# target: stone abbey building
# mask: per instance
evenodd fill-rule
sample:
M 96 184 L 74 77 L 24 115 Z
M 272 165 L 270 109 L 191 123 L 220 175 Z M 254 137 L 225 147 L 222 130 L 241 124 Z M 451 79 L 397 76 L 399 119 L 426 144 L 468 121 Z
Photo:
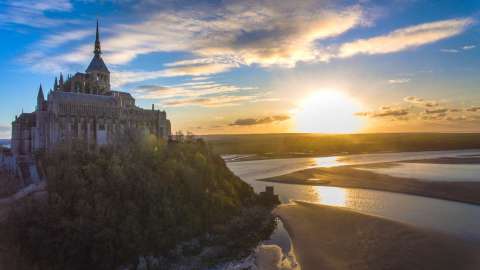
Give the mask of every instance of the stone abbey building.
M 165 111 L 155 110 L 153 104 L 151 110 L 139 108 L 135 104 L 135 100 L 129 93 L 110 90 L 110 73 L 101 56 L 101 49 L 97 20 L 96 36 L 93 58 L 84 73 L 77 73 L 72 76 L 68 75 L 65 80 L 61 73 L 58 81 L 56 77 L 53 90 L 50 90 L 46 99 L 41 85 L 38 91 L 36 110 L 31 113 L 23 113 L 12 122 L 12 134 L 11 149 L 15 156 L 28 155 L 39 149 L 48 149 L 57 143 L 79 139 L 87 142 L 89 146 L 102 145 L 113 142 L 117 135 L 128 129 L 133 129 L 160 137 L 167 138 L 171 135 L 171 127 Z

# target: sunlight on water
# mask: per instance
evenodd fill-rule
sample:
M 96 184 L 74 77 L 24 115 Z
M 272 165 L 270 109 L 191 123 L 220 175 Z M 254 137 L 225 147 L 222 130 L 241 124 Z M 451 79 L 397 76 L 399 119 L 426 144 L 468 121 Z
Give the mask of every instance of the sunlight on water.
M 334 156 L 330 157 L 325 157 L 313 158 L 312 161 L 312 167 L 332 167 L 341 165 L 340 161 L 339 163 L 338 161 L 338 157 Z
M 347 195 L 347 189 L 341 188 L 332 187 L 316 186 L 317 187 L 313 187 L 318 197 L 318 202 L 325 205 L 346 207 Z

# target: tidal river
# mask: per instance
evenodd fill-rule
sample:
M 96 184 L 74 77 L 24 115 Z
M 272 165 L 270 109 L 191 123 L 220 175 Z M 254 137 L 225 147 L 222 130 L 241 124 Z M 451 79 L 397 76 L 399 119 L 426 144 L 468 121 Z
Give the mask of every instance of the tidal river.
M 329 157 L 277 159 L 239 162 L 228 163 L 228 167 L 238 176 L 253 186 L 257 192 L 264 190 L 265 186 L 270 185 L 275 187 L 275 191 L 280 197 L 281 201 L 285 203 L 291 200 L 301 200 L 334 206 L 345 207 L 355 211 L 374 215 L 424 228 L 435 230 L 455 235 L 470 241 L 480 241 L 480 206 L 418 196 L 372 190 L 330 187 L 324 186 L 313 186 L 260 182 L 255 180 L 285 174 L 308 168 L 319 167 L 327 167 L 356 164 L 365 164 L 445 157 L 480 156 L 480 150 L 464 150 L 460 151 L 437 151 L 398 153 L 374 154 Z M 441 181 L 445 181 L 445 173 L 450 172 L 454 180 L 464 177 L 470 180 L 472 172 L 480 172 L 480 165 L 473 165 L 467 170 L 470 174 L 462 176 L 462 170 L 453 168 L 451 164 L 445 165 L 449 169 L 442 169 L 441 163 L 431 167 L 431 171 L 425 172 L 430 167 L 422 166 L 422 174 L 428 175 L 428 181 L 435 180 L 435 174 Z

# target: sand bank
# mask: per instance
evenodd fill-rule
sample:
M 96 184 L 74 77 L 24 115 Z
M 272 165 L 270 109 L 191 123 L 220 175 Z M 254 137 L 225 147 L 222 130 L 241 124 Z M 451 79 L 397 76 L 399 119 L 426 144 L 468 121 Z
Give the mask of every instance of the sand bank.
M 477 247 L 468 246 L 453 238 L 439 233 L 429 232 L 403 224 L 376 217 L 358 213 L 341 208 L 304 203 L 291 204 L 279 206 L 274 212 L 282 219 L 291 238 L 297 259 L 302 270 L 354 269 L 358 270 L 367 269 L 480 269 Z
M 480 204 L 480 182 L 444 182 L 422 181 L 417 179 L 396 177 L 377 173 L 372 171 L 356 169 L 356 167 L 364 167 L 394 166 L 394 163 L 377 163 L 379 164 L 363 165 L 343 166 L 327 168 L 315 168 L 303 170 L 280 176 L 258 180 L 261 181 L 308 185 L 317 185 L 332 186 L 350 188 L 359 188 L 379 190 L 425 196 L 456 201 L 475 204 Z

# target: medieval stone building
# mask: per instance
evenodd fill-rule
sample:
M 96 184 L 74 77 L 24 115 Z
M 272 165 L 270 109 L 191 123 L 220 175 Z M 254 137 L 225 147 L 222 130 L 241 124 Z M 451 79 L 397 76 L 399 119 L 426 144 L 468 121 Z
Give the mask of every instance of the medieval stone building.
M 59 80 L 55 79 L 53 90 L 50 90 L 46 99 L 41 85 L 38 91 L 36 111 L 29 113 L 23 113 L 12 122 L 12 140 L 11 145 L 14 155 L 28 155 L 39 149 L 48 149 L 60 142 L 67 142 L 77 139 L 85 141 L 91 146 L 108 144 L 112 142 L 127 129 L 135 129 L 145 133 L 167 138 L 171 133 L 171 127 L 165 111 L 155 110 L 153 104 L 151 110 L 142 109 L 135 105 L 135 100 L 129 93 L 110 90 L 110 73 L 101 56 L 101 50 L 97 20 L 96 38 L 94 48 L 94 56 L 85 72 L 66 77 L 65 81 L 61 73 Z

